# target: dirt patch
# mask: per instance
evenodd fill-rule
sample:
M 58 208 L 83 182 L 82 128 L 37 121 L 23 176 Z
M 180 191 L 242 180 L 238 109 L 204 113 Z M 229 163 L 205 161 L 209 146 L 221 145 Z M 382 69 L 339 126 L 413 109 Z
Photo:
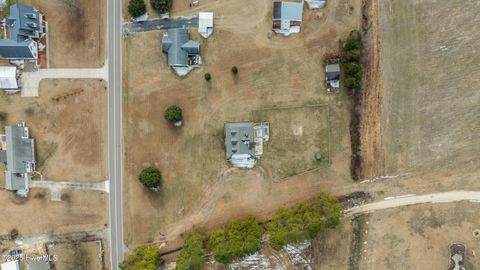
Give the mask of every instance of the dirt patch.
M 48 23 L 48 44 L 50 67 L 55 68 L 73 68 L 102 67 L 105 59 L 105 47 L 106 1 L 90 0 L 52 0 L 48 1 L 38 0 L 22 0 L 18 2 L 34 6 L 44 14 Z
M 102 261 L 102 243 L 99 241 L 89 241 L 87 242 L 73 242 L 53 244 L 49 244 L 49 255 L 57 255 L 58 260 L 53 263 L 55 269 L 75 270 L 79 269 L 80 270 L 102 270 L 104 269 Z
M 0 191 L 0 203 L 5 206 L 1 213 L 9 218 L 2 221 L 0 225 L 0 235 L 8 235 L 12 229 L 17 229 L 21 235 L 36 234 L 56 234 L 99 229 L 103 229 L 108 219 L 108 196 L 104 192 L 73 190 L 61 192 L 68 195 L 71 201 L 67 202 L 50 201 L 50 191 L 42 189 L 33 189 L 21 205 L 12 201 L 19 197 L 13 193 L 3 190 Z M 45 194 L 39 196 L 38 194 Z
M 271 30 L 271 17 L 272 1 L 258 1 L 254 0 L 236 1 L 226 0 L 205 3 L 215 14 L 215 32 L 209 39 L 201 39 L 195 29 L 191 31 L 191 37 L 201 42 L 203 65 L 184 78 L 177 77 L 167 65 L 161 46 L 161 31 L 131 34 L 124 41 L 124 88 L 125 179 L 124 183 L 125 215 L 125 239 L 129 247 L 173 239 L 195 224 L 202 224 L 210 228 L 215 227 L 231 218 L 254 214 L 262 218 L 281 206 L 312 197 L 321 191 L 352 183 L 349 172 L 350 142 L 348 130 L 350 101 L 343 91 L 337 95 L 329 95 L 326 90 L 322 57 L 325 51 L 338 47 L 338 41 L 360 25 L 360 1 L 346 0 L 329 2 L 326 8 L 315 12 L 305 10 L 302 32 L 287 38 L 275 34 L 270 40 L 267 35 Z M 289 155 L 296 156 L 295 165 L 298 171 L 309 169 L 316 150 L 329 149 L 329 154 L 325 156 L 329 163 L 312 172 L 292 177 L 287 181 L 275 182 L 267 166 L 258 166 L 253 170 L 231 169 L 225 158 L 223 135 L 223 122 L 253 120 L 252 112 L 274 107 L 300 107 L 314 104 L 327 104 L 329 109 L 301 110 L 294 112 L 283 111 L 266 115 L 277 124 L 270 126 L 273 132 L 288 132 L 288 137 L 275 139 L 292 145 L 280 145 L 280 141 L 270 142 L 278 146 L 271 151 L 282 155 L 282 166 L 287 163 Z M 152 193 L 144 189 L 138 181 L 138 175 L 142 168 L 153 164 L 161 170 L 164 177 L 162 189 L 159 193 Z M 162 118 L 164 110 L 174 103 L 183 108 L 185 124 L 179 130 L 173 127 Z M 204 80 L 203 75 L 208 72 L 213 76 L 209 83 Z M 235 64 L 240 72 L 235 77 L 230 70 Z M 326 147 L 328 132 L 332 138 L 330 146 Z M 293 150 L 296 144 L 308 153 Z M 293 120 L 295 115 L 302 119 L 300 124 Z M 296 140 L 300 133 L 303 139 Z M 174 249 L 167 245 L 166 250 Z
M 8 120 L 0 126 L 2 130 L 5 124 L 15 125 L 17 121 L 25 121 L 31 132 L 31 136 L 35 139 L 37 166 L 37 170 L 43 175 L 43 179 L 48 180 L 77 181 L 84 182 L 101 181 L 106 179 L 107 147 L 106 139 L 107 113 L 106 83 L 102 80 L 41 80 L 39 97 L 33 98 L 24 98 L 19 95 L 6 95 L 0 96 L 0 106 L 9 113 Z
M 464 243 L 467 248 L 466 269 L 476 269 L 476 265 L 480 264 L 480 259 L 472 254 L 478 253 L 479 247 L 478 240 L 473 237 L 472 232 L 479 227 L 480 218 L 477 213 L 480 209 L 478 204 L 467 202 L 412 206 L 376 212 L 370 215 L 369 224 L 365 226 L 369 234 L 364 234 L 364 242 L 361 261 L 359 269 L 396 269 L 400 264 L 402 269 L 446 269 L 448 265 L 448 246 L 454 242 Z
M 342 220 L 341 224 L 336 229 L 323 231 L 319 236 L 312 241 L 312 252 L 313 264 L 311 269 L 347 269 L 346 265 L 349 259 L 351 242 L 352 242 L 352 223 L 348 220 Z

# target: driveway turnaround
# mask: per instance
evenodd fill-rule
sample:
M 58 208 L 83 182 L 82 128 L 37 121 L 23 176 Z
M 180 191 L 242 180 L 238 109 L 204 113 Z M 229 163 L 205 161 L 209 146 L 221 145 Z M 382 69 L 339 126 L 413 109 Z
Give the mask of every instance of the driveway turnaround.
M 47 69 L 40 69 L 34 72 L 26 72 L 22 73 L 22 77 L 23 85 L 21 93 L 22 97 L 37 97 L 38 95 L 40 81 L 43 79 L 102 79 L 108 81 L 107 65 L 103 67 L 95 69 L 83 68 L 69 68 L 63 69 L 59 68 Z

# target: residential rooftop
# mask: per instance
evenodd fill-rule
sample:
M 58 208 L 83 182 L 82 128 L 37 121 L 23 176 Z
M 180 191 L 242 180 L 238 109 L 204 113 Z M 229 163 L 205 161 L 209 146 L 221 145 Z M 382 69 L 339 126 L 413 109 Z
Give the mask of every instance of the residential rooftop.
M 16 126 L 5 126 L 5 135 L 2 135 L 1 141 L 5 142 L 1 144 L 7 148 L 0 150 L 0 161 L 6 163 L 5 180 L 5 189 L 10 190 L 17 191 L 18 194 L 24 196 L 28 193 L 28 183 L 30 179 L 30 175 L 34 172 L 35 168 L 34 140 L 29 137 L 29 128 L 25 126 L 23 122 L 21 122 Z

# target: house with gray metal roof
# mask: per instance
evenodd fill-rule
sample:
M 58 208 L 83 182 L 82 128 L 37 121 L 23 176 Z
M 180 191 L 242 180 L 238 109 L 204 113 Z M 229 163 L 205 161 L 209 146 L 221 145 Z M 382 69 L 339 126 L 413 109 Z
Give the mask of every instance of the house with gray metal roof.
M 245 168 L 252 168 L 255 166 L 256 162 L 263 154 L 263 144 L 269 140 L 269 124 L 265 122 L 258 124 L 251 122 L 231 122 L 226 124 L 225 122 L 224 129 L 226 152 L 226 158 L 234 167 Z
M 38 40 L 45 32 L 45 27 L 44 16 L 36 9 L 32 7 L 17 3 L 11 6 L 10 7 L 10 16 L 3 21 L 6 39 L 0 40 L 0 57 L 13 60 L 28 60 L 26 59 L 34 60 L 38 58 Z
M 29 189 L 29 183 L 31 175 L 35 170 L 35 163 L 34 140 L 29 135 L 29 129 L 22 121 L 16 126 L 5 126 L 5 134 L 0 136 L 1 145 L 0 156 L 0 161 L 5 163 L 6 167 L 5 176 L 5 189 L 15 191 L 21 196 L 27 196 Z
M 178 75 L 183 76 L 187 74 L 191 70 L 195 67 L 201 64 L 200 47 L 200 43 L 189 39 L 189 31 L 185 28 L 176 28 L 172 29 L 169 29 L 164 35 L 162 39 L 162 51 L 167 54 L 167 62 L 169 66 L 173 68 Z
M 325 75 L 328 88 L 329 91 L 334 90 L 338 90 L 340 86 L 340 64 L 336 63 L 337 64 L 330 64 L 326 65 L 325 71 Z
M 273 31 L 287 36 L 292 33 L 296 33 L 300 32 L 302 22 L 303 14 L 303 2 L 273 2 Z

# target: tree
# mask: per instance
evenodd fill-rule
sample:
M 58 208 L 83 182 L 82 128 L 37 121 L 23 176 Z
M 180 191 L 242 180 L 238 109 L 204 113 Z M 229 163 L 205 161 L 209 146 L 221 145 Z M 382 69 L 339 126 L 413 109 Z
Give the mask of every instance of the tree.
M 156 247 L 137 247 L 134 251 L 124 262 L 120 263 L 119 268 L 122 270 L 157 270 L 158 268 L 163 262 L 160 255 L 160 249 Z
M 166 120 L 172 123 L 176 123 L 182 121 L 183 119 L 182 113 L 182 109 L 178 106 L 176 105 L 172 105 L 168 107 L 164 113 L 164 116 Z
M 361 53 L 360 49 L 352 49 L 354 50 L 345 51 L 344 54 L 344 61 L 349 62 L 355 62 L 360 63 Z
M 227 224 L 213 232 L 210 238 L 209 243 L 211 249 L 215 260 L 225 264 L 229 263 L 236 259 L 240 259 L 256 252 L 261 249 L 261 238 L 264 232 L 264 230 L 256 221 L 255 217 L 251 216 L 243 220 L 237 221 L 233 221 Z
M 353 77 L 348 77 L 350 78 L 346 78 L 345 83 L 345 87 L 348 89 L 355 90 L 359 90 L 361 85 L 361 80 L 358 79 Z
M 231 71 L 235 76 L 238 72 L 238 68 L 235 66 L 234 65 L 231 69 Z
M 302 203 L 289 208 L 279 209 L 277 212 L 265 225 L 269 233 L 269 238 L 271 246 L 275 249 L 279 250 L 287 244 L 309 239 L 316 237 L 322 228 L 334 228 L 339 224 L 342 210 L 337 199 L 334 197 L 323 192 L 321 195 L 310 203 Z
M 201 269 L 205 261 L 204 256 L 207 254 L 204 244 L 208 237 L 204 229 L 197 228 L 189 232 L 185 241 L 182 249 L 176 259 L 176 270 L 197 270 Z
M 206 81 L 210 81 L 212 78 L 211 74 L 209 73 L 205 73 L 204 77 Z
M 361 45 L 362 40 L 360 31 L 354 30 L 352 32 L 351 30 L 349 37 L 346 42 L 344 46 L 344 50 L 346 51 L 350 51 L 354 50 L 361 49 Z
M 352 77 L 360 81 L 362 76 L 362 69 L 360 65 L 354 62 L 350 63 L 345 64 L 345 73 L 348 79 Z
M 151 0 L 150 2 L 153 9 L 159 13 L 159 14 L 168 13 L 172 5 L 173 0 Z
M 147 188 L 154 190 L 159 188 L 161 183 L 162 178 L 161 173 L 157 168 L 153 167 L 148 167 L 143 169 L 139 176 L 139 181 Z
M 128 11 L 130 15 L 134 18 L 136 18 L 145 14 L 146 12 L 146 6 L 144 0 L 130 0 L 128 7 Z

